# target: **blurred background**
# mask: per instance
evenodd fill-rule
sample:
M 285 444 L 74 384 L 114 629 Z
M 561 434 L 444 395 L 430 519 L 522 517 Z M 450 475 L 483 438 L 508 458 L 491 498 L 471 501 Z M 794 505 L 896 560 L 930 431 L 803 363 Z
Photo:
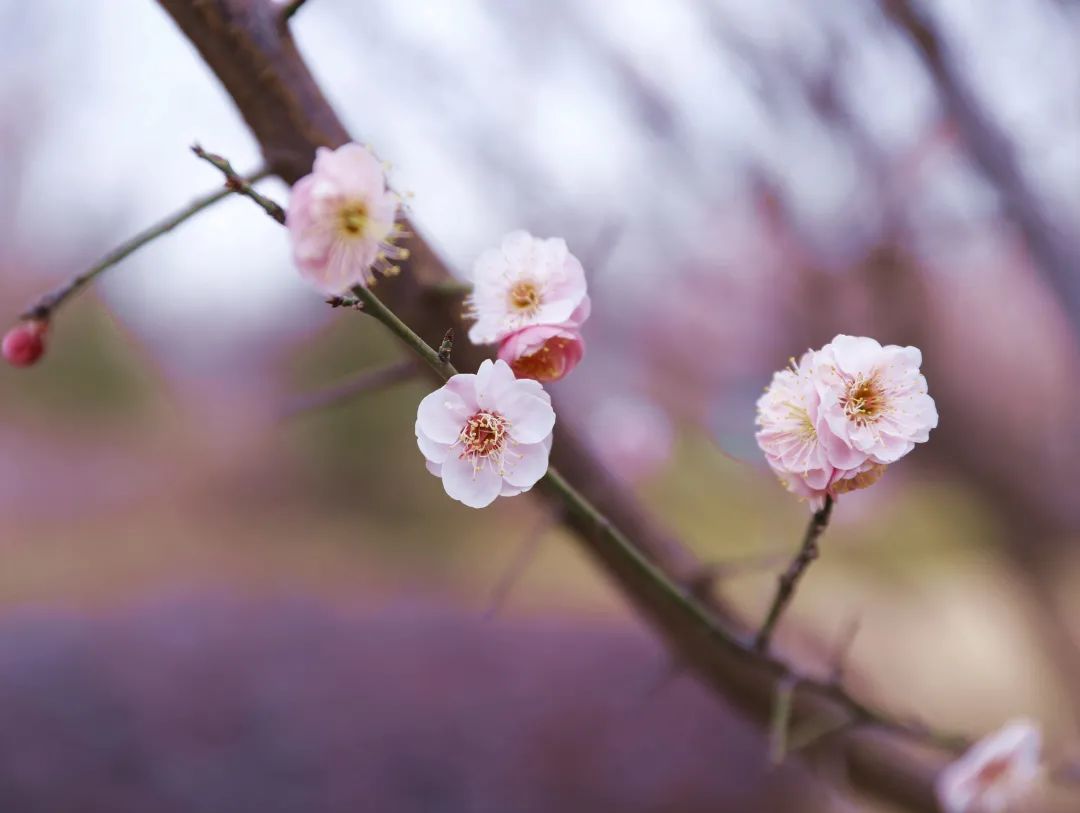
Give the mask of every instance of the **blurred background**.
M 775 368 L 842 331 L 921 348 L 941 427 L 871 490 L 844 496 L 781 639 L 844 642 L 858 625 L 847 658 L 864 695 L 904 716 L 977 735 L 1020 713 L 1044 721 L 1052 760 L 1069 756 L 1080 708 L 1080 498 L 1078 227 L 1080 203 L 1080 6 L 1066 0 L 941 0 L 921 4 L 944 57 L 936 64 L 877 3 L 728 0 L 453 0 L 437 3 L 311 0 L 292 21 L 301 50 L 351 132 L 388 160 L 421 231 L 459 273 L 511 228 L 564 237 L 586 266 L 594 308 L 585 362 L 559 389 L 565 420 L 602 439 L 596 451 L 703 560 L 721 567 L 717 589 L 755 618 L 803 530 L 808 511 L 773 480 L 753 442 L 754 402 Z M 327 308 L 292 270 L 285 234 L 247 201 L 229 199 L 139 252 L 59 313 L 44 362 L 29 371 L 0 368 L 0 810 L 211 811 L 746 811 L 878 810 L 789 766 L 769 767 L 763 738 L 670 664 L 660 646 L 567 535 L 526 495 L 477 513 L 448 500 L 416 451 L 411 425 L 428 383 L 414 380 L 337 405 L 283 418 L 292 400 L 403 356 L 374 321 Z M 9 318 L 128 236 L 221 182 L 187 150 L 196 139 L 243 170 L 259 165 L 257 148 L 217 81 L 155 2 L 0 2 L 0 311 Z M 803 651 L 808 670 L 829 668 L 829 650 Z

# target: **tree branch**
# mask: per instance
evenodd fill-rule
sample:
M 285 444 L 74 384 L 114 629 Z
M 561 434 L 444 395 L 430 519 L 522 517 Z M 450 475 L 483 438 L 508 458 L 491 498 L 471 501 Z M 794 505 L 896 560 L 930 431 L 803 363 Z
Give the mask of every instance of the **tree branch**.
M 799 551 L 786 570 L 779 578 L 778 588 L 764 622 L 755 640 L 754 647 L 760 653 L 768 650 L 771 637 L 780 617 L 792 599 L 798 583 L 806 569 L 819 557 L 818 541 L 827 526 L 834 503 L 831 496 L 826 496 L 824 506 L 813 514 L 806 530 Z
M 1002 130 L 985 110 L 956 67 L 948 52 L 948 47 L 927 16 L 916 11 L 910 0 L 880 0 L 885 14 L 908 36 L 936 87 L 946 110 L 956 125 L 975 163 L 998 191 L 1005 214 L 1020 230 L 1034 259 L 1052 290 L 1056 293 L 1075 331 L 1080 331 L 1080 275 L 1075 272 L 1080 265 L 1080 251 L 1050 219 L 1040 198 L 1031 187 L 1021 167 L 1014 148 Z
M 341 404 L 351 400 L 363 394 L 383 389 L 417 376 L 420 370 L 416 362 L 410 359 L 391 364 L 374 370 L 365 370 L 342 382 L 323 390 L 298 396 L 290 401 L 281 411 L 282 418 L 289 418 L 311 411 Z
M 799 676 L 781 662 L 753 651 L 742 639 L 746 631 L 721 604 L 705 607 L 682 586 L 701 568 L 696 559 L 655 523 L 621 482 L 614 478 L 562 421 L 552 456 L 555 468 L 540 489 L 567 509 L 565 516 L 586 549 L 638 610 L 662 635 L 682 662 L 765 729 L 770 719 L 778 685 L 795 678 L 790 717 L 793 725 L 808 721 L 851 720 L 851 724 L 807 750 L 837 759 L 857 786 L 891 802 L 919 811 L 936 811 L 932 779 L 942 764 L 942 754 L 925 747 L 936 739 L 920 729 L 890 721 L 849 696 L 841 687 Z M 222 81 L 260 144 L 267 163 L 290 184 L 310 170 L 316 147 L 344 144 L 350 139 L 305 67 L 287 30 L 277 24 L 277 8 L 261 0 L 159 0 Z M 449 326 L 463 330 L 459 309 L 446 297 L 427 295 L 428 285 L 452 280 L 445 266 L 411 226 L 410 256 L 400 276 L 380 283 L 381 297 L 402 323 L 416 325 L 422 345 L 413 348 L 441 365 L 432 346 Z M 485 355 L 482 349 L 466 345 L 454 350 L 460 364 L 473 369 Z M 633 529 L 633 544 L 618 529 Z M 956 748 L 959 742 L 938 742 Z
M 233 193 L 233 188 L 224 188 L 197 198 L 187 206 L 135 235 L 105 255 L 94 265 L 57 288 L 41 297 L 21 314 L 21 318 L 48 321 L 61 306 L 106 270 L 114 266 L 145 245 L 172 230 L 198 213 Z M 253 183 L 269 175 L 268 170 L 260 170 L 246 177 L 245 183 Z

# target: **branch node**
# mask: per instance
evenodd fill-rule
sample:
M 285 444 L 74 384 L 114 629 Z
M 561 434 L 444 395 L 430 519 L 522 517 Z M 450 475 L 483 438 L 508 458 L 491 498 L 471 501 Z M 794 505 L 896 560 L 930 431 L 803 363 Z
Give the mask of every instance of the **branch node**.
M 448 364 L 452 353 L 454 342 L 454 330 L 451 326 L 446 332 L 438 349 L 438 358 L 441 363 Z

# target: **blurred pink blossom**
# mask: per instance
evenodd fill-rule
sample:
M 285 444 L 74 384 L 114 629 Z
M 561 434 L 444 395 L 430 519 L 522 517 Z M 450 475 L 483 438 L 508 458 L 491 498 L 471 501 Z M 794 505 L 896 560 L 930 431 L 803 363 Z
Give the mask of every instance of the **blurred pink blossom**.
M 495 343 L 524 328 L 537 325 L 557 325 L 576 328 L 588 315 L 589 305 L 584 270 L 561 238 L 540 239 L 520 230 L 506 234 L 499 248 L 484 251 L 475 263 L 473 271 L 473 291 L 468 301 L 475 322 L 469 332 L 469 339 L 476 344 Z
M 405 258 L 408 254 L 391 244 L 396 234 L 395 222 L 400 198 L 387 188 L 382 165 L 365 147 L 351 143 L 334 150 L 318 148 L 312 173 L 299 180 L 293 188 L 286 221 L 292 242 L 294 257 L 302 276 L 326 294 L 342 294 L 355 285 L 368 285 L 374 281 L 373 269 L 389 274 L 396 270 L 391 261 Z
M 490 504 L 499 496 L 513 496 L 530 489 L 547 471 L 555 417 L 548 395 L 537 381 L 515 378 L 507 362 L 484 360 L 476 374 L 456 374 L 443 387 L 424 398 L 419 405 L 415 429 L 418 446 L 426 459 L 429 471 L 442 479 L 444 489 L 449 496 L 471 507 L 480 508 Z
M 665 411 L 647 400 L 629 396 L 612 396 L 605 399 L 591 412 L 587 426 L 590 442 L 595 452 L 609 469 L 629 481 L 636 481 L 652 475 L 670 459 L 674 444 L 674 429 Z
M 945 813 L 1003 813 L 1028 795 L 1040 773 L 1041 734 L 1038 727 L 1027 719 L 1018 719 L 982 739 L 960 758 L 944 769 L 937 779 L 936 790 L 939 802 Z

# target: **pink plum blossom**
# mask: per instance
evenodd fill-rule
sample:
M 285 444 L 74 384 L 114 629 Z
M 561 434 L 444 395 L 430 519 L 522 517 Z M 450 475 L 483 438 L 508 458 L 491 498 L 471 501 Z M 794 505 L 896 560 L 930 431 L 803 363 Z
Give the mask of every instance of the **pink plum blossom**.
M 566 376 L 582 359 L 585 347 L 583 339 L 576 329 L 554 325 L 534 325 L 516 332 L 503 339 L 498 350 L 498 357 L 508 363 L 517 377 L 532 379 L 543 382 L 556 381 Z
M 450 497 L 474 508 L 486 507 L 500 496 L 513 496 L 530 489 L 547 471 L 555 417 L 548 395 L 537 381 L 516 378 L 507 362 L 484 360 L 476 374 L 456 374 L 441 388 L 425 397 L 419 405 L 415 430 L 418 446 L 426 459 L 429 471 L 442 479 L 444 489 Z
M 871 338 L 838 335 L 816 355 L 814 366 L 815 383 L 820 397 L 820 414 L 831 431 L 843 444 L 830 446 L 830 456 L 834 465 L 844 468 L 854 467 L 869 457 L 878 463 L 887 464 L 894 462 L 912 450 L 916 443 L 928 441 L 929 431 L 938 425 L 938 415 L 933 399 L 928 395 L 926 378 L 920 373 L 922 354 L 916 347 L 883 346 Z
M 1014 805 L 1024 799 L 1033 788 L 1041 772 L 1040 765 L 1041 735 L 1037 726 L 1029 720 L 1021 719 L 1011 722 L 978 742 L 959 759 L 947 766 L 936 779 L 936 793 L 943 813 L 1004 813 L 1009 810 L 1019 810 Z
M 540 239 L 520 230 L 506 234 L 499 248 L 484 251 L 475 263 L 473 271 L 473 290 L 468 302 L 474 321 L 468 336 L 475 345 L 497 343 L 513 333 L 534 325 L 556 325 L 566 328 L 576 328 L 588 317 L 589 305 L 584 269 L 561 238 Z
M 334 150 L 323 148 L 317 150 L 312 173 L 299 180 L 293 187 L 286 220 L 293 248 L 294 259 L 303 277 L 326 295 L 340 295 L 357 285 L 366 286 L 374 282 L 374 270 L 389 274 L 398 270 L 390 262 L 407 257 L 407 252 L 391 244 L 397 235 L 396 220 L 400 198 L 387 187 L 382 165 L 366 148 L 351 142 Z
M 757 441 L 771 467 L 780 475 L 785 487 L 802 496 L 816 500 L 819 495 L 822 499 L 836 476 L 836 467 L 830 460 L 826 446 L 832 439 L 826 428 L 827 439 L 818 434 L 820 397 L 813 380 L 814 353 L 807 351 L 798 362 L 792 361 L 791 367 L 774 373 L 771 383 L 757 402 Z

